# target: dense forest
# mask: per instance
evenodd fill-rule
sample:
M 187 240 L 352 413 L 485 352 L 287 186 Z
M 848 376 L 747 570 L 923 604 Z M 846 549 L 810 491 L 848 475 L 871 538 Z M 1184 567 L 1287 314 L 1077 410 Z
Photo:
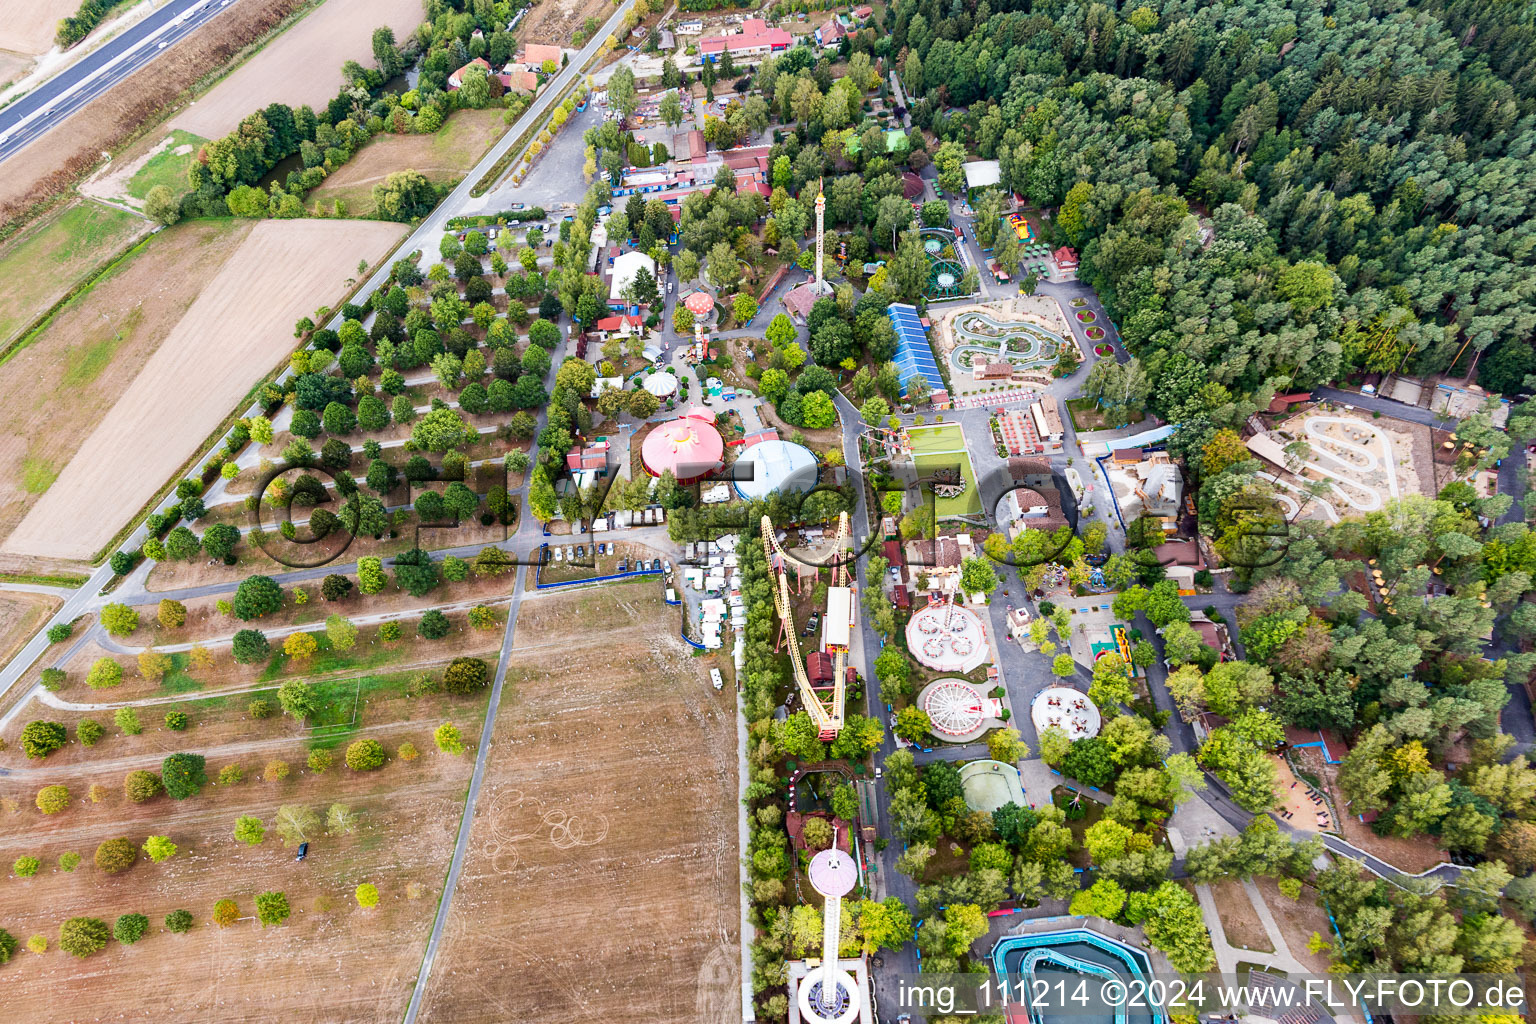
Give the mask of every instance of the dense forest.
M 1347 2 L 1115 3 L 901 0 L 887 14 L 890 52 L 914 98 L 914 119 L 941 137 L 970 143 L 1002 164 L 1003 184 L 1044 208 L 1058 206 L 1057 239 L 1083 247 L 1084 275 L 1103 295 L 1149 375 L 1154 410 L 1172 419 L 1232 423 L 1272 390 L 1311 387 L 1356 371 L 1477 372 L 1484 386 L 1507 393 L 1523 391 L 1536 363 L 1532 347 L 1532 153 L 1536 140 L 1532 111 L 1533 18 L 1529 5 L 1488 0 L 1443 3 Z

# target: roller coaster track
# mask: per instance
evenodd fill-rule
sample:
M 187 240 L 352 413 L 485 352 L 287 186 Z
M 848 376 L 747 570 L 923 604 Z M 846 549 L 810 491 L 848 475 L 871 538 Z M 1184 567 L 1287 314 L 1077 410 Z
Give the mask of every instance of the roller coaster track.
M 779 543 L 771 520 L 765 514 L 761 521 L 761 531 L 766 553 L 775 573 L 774 602 L 788 645 L 793 671 L 803 704 L 817 727 L 822 740 L 834 739 L 844 723 L 846 651 L 834 651 L 833 683 L 830 694 L 813 686 L 806 672 L 805 661 L 798 642 L 798 630 L 794 619 L 788 575 L 786 569 L 789 557 Z M 840 515 L 838 530 L 832 550 L 840 554 L 845 550 L 850 527 L 848 516 L 845 512 Z M 840 558 L 833 568 L 833 586 L 845 586 L 852 576 Z

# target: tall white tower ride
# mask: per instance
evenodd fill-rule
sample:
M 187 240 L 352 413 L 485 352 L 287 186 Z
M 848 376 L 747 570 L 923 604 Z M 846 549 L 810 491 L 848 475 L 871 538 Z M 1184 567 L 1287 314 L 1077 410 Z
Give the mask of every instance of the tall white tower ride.
M 848 1024 L 859 1015 L 861 1007 L 860 988 L 851 974 L 839 965 L 841 899 L 857 884 L 857 869 L 850 855 L 837 849 L 835 839 L 833 847 L 817 854 L 809 866 L 809 878 L 812 886 L 824 899 L 823 953 L 821 966 L 806 976 L 798 990 L 798 1003 L 802 1019 L 817 1024 Z
M 814 204 L 816 220 L 815 280 L 813 288 L 816 294 L 823 294 L 828 290 L 824 278 L 824 216 L 826 205 L 825 197 L 819 183 L 817 196 Z

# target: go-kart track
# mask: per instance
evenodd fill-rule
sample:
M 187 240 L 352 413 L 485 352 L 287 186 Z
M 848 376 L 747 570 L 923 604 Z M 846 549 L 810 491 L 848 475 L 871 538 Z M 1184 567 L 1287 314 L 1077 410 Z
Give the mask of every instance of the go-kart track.
M 1303 438 L 1310 447 L 1312 460 L 1327 460 L 1292 463 L 1296 476 L 1308 471 L 1328 484 L 1339 503 L 1352 512 L 1366 513 L 1383 509 L 1387 498 L 1398 499 L 1401 494 L 1391 438 L 1384 430 L 1360 420 L 1342 416 L 1316 415 L 1307 417 L 1303 424 Z M 1308 502 L 1317 502 L 1332 523 L 1342 519 L 1336 503 L 1310 494 L 1304 486 L 1270 473 L 1261 473 L 1257 476 L 1302 497 L 1302 502 L 1284 493 L 1276 496 L 1291 517 L 1299 514 Z M 1349 434 L 1351 439 L 1339 438 L 1323 431 L 1330 424 Z M 1378 475 L 1378 481 L 1367 480 L 1367 475 Z M 1364 434 L 1364 444 L 1352 439 Z

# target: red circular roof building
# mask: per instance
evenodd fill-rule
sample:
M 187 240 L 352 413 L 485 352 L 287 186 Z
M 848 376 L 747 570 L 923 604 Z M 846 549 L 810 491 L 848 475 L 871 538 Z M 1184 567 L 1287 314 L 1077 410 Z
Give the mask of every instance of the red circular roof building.
M 724 446 L 722 437 L 714 425 L 715 417 L 713 411 L 701 406 L 689 408 L 680 418 L 659 425 L 643 440 L 641 453 L 644 469 L 651 476 L 658 477 L 670 470 L 679 483 L 690 483 L 708 475 L 721 465 Z
M 696 291 L 688 296 L 684 301 L 685 307 L 697 317 L 705 317 L 714 310 L 714 300 L 709 294 L 702 291 Z

